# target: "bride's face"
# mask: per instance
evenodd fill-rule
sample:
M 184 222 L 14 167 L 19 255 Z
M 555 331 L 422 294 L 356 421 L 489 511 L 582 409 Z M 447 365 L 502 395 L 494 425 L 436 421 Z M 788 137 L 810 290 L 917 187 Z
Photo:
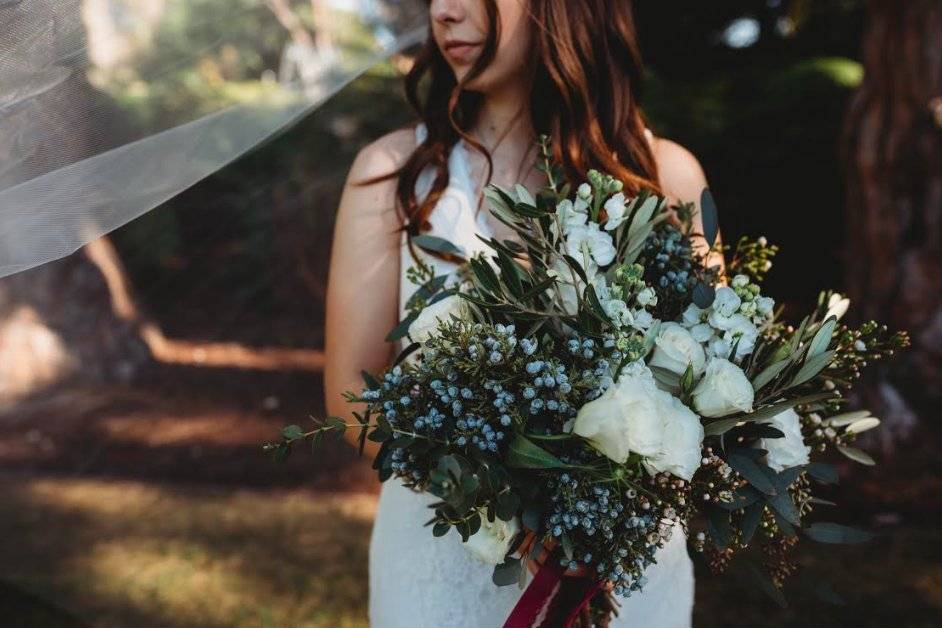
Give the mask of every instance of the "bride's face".
M 524 71 L 531 38 L 529 17 L 525 6 L 528 0 L 430 0 L 430 17 L 434 40 L 459 81 L 469 72 L 481 54 L 488 36 L 489 25 L 486 3 L 491 2 L 497 7 L 500 34 L 494 57 L 481 74 L 466 87 L 485 93 L 519 79 Z

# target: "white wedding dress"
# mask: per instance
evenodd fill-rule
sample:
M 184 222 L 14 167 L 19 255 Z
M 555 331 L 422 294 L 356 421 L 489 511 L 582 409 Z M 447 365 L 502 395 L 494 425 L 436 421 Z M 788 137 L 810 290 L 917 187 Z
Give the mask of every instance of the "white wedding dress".
M 459 535 L 453 529 L 445 537 L 437 538 L 423 525 L 433 514 L 428 505 L 436 498 L 411 491 L 394 478 L 383 483 L 370 546 L 369 568 L 370 576 L 369 605 L 370 625 L 374 628 L 501 628 L 523 591 L 517 586 L 496 587 L 491 580 L 493 567 L 479 562 L 464 549 Z M 693 570 L 682 531 L 678 529 L 645 573 L 648 581 L 643 591 L 619 600 L 623 607 L 612 628 L 690 628 L 694 593 Z M 495 230 L 486 207 L 478 213 L 464 145 L 459 141 L 449 157 L 450 182 L 430 218 L 431 234 L 449 240 L 470 254 L 487 248 L 475 235 L 491 237 Z M 405 270 L 415 264 L 408 249 L 404 244 L 401 252 L 400 311 L 415 287 L 405 278 Z M 430 189 L 432 173 L 426 171 L 416 184 L 420 199 Z M 437 275 L 452 270 L 454 266 L 426 255 L 423 260 L 435 266 Z M 417 127 L 417 141 L 423 141 L 424 127 Z

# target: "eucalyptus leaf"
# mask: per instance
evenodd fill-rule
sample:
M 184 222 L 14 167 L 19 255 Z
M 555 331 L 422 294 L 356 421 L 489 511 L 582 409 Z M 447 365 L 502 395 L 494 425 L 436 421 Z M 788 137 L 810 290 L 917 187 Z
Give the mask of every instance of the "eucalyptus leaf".
M 700 280 L 694 287 L 692 291 L 692 299 L 695 304 L 702 309 L 708 308 L 712 305 L 715 298 L 715 290 Z
M 836 352 L 832 350 L 814 356 L 807 359 L 798 372 L 792 379 L 790 383 L 791 387 L 797 386 L 806 382 L 816 376 L 826 367 L 832 362 Z
M 418 316 L 418 312 L 413 312 L 400 322 L 385 338 L 386 342 L 394 342 L 406 336 L 411 325 L 415 321 Z
M 719 230 L 718 212 L 715 200 L 709 188 L 704 188 L 701 194 L 700 202 L 700 206 L 703 225 L 703 234 L 710 249 L 715 245 Z
M 773 496 L 777 494 L 776 488 L 766 472 L 761 468 L 759 463 L 740 453 L 733 453 L 727 459 L 727 463 L 744 478 L 755 488 L 767 495 Z
M 818 330 L 809 345 L 807 352 L 807 360 L 825 352 L 829 345 L 838 320 L 834 317 L 830 317 L 824 322 Z
M 787 358 L 773 363 L 761 371 L 752 381 L 753 389 L 757 392 L 763 387 L 774 379 L 793 361 Z
M 517 435 L 510 444 L 505 461 L 508 466 L 515 468 L 529 468 L 533 469 L 562 468 L 567 466 L 552 454 L 521 435 Z
M 745 545 L 749 543 L 753 537 L 758 527 L 765 508 L 765 503 L 757 501 L 749 505 L 744 511 L 741 523 L 741 527 L 742 543 Z
M 519 581 L 523 568 L 522 560 L 514 558 L 508 558 L 503 562 L 495 567 L 492 576 L 492 582 L 497 586 L 507 586 L 515 584 Z
M 851 544 L 868 542 L 874 538 L 873 534 L 869 532 L 855 528 L 834 523 L 824 522 L 819 522 L 811 525 L 804 529 L 804 533 L 810 538 L 816 541 L 824 543 L 847 544 Z
M 843 445 L 836 445 L 838 451 L 848 458 L 866 466 L 872 466 L 876 464 L 875 460 L 867 453 L 857 448 Z
M 411 243 L 425 250 L 445 254 L 452 255 L 463 258 L 467 257 L 463 249 L 460 248 L 449 241 L 443 238 L 426 234 L 411 237 Z

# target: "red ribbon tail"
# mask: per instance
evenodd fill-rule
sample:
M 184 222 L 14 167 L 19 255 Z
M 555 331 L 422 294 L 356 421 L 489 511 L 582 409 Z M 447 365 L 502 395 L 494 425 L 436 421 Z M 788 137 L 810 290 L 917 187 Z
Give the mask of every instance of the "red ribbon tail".
M 602 585 L 602 581 L 573 577 L 563 578 L 566 568 L 554 560 L 548 560 L 539 569 L 530 584 L 524 592 L 502 628 L 570 628 L 579 615 Z

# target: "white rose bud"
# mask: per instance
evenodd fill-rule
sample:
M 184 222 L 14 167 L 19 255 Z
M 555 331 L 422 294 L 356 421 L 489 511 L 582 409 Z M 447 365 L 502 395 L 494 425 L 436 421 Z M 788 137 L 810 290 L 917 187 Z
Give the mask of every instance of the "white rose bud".
M 663 422 L 660 415 L 661 408 L 656 397 L 669 394 L 658 389 L 650 371 L 646 368 L 623 372 L 616 383 L 610 387 L 598 398 L 586 404 L 579 410 L 573 428 L 573 432 L 587 439 L 595 449 L 617 463 L 624 464 L 632 452 L 645 456 L 652 456 L 660 452 L 662 441 Z
M 591 186 L 587 183 L 582 183 L 577 190 L 577 196 L 581 199 L 586 200 L 590 199 L 592 195 L 592 191 Z
M 811 448 L 804 443 L 801 431 L 800 416 L 792 409 L 788 409 L 774 416 L 771 420 L 762 422 L 783 431 L 784 438 L 767 438 L 759 440 L 758 447 L 768 451 L 767 462 L 769 467 L 778 472 L 791 467 L 808 464 Z
M 825 320 L 833 316 L 838 320 L 840 320 L 848 310 L 850 303 L 849 299 L 838 293 L 833 293 L 829 299 L 827 312 L 825 316 Z
M 714 418 L 723 416 L 737 412 L 751 412 L 754 400 L 754 391 L 751 383 L 739 367 L 725 359 L 714 357 L 707 365 L 704 377 L 693 391 L 693 406 L 702 416 Z
M 649 365 L 663 368 L 683 376 L 689 364 L 693 366 L 694 375 L 700 375 L 706 367 L 706 357 L 702 347 L 683 326 L 672 322 L 668 322 L 661 325 L 659 332 L 655 340 L 655 348 Z
M 456 295 L 450 295 L 424 308 L 409 327 L 409 335 L 413 341 L 421 343 L 428 339 L 437 329 L 440 321 L 445 323 L 453 315 L 461 319 L 466 318 L 468 311 L 467 301 Z
M 756 298 L 757 311 L 761 316 L 766 317 L 772 313 L 776 302 L 770 297 L 761 296 Z
M 516 518 L 506 522 L 498 518 L 491 522 L 487 520 L 486 514 L 481 512 L 481 528 L 465 542 L 464 546 L 471 555 L 482 562 L 491 565 L 497 565 L 503 562 L 514 538 L 520 530 L 520 525 Z
M 714 311 L 719 313 L 723 316 L 727 317 L 731 316 L 738 311 L 741 304 L 741 299 L 732 288 L 724 286 L 716 290 L 715 298 L 712 307 Z
M 749 277 L 743 274 L 739 274 L 733 277 L 731 284 L 735 288 L 741 288 L 747 286 L 749 283 Z

